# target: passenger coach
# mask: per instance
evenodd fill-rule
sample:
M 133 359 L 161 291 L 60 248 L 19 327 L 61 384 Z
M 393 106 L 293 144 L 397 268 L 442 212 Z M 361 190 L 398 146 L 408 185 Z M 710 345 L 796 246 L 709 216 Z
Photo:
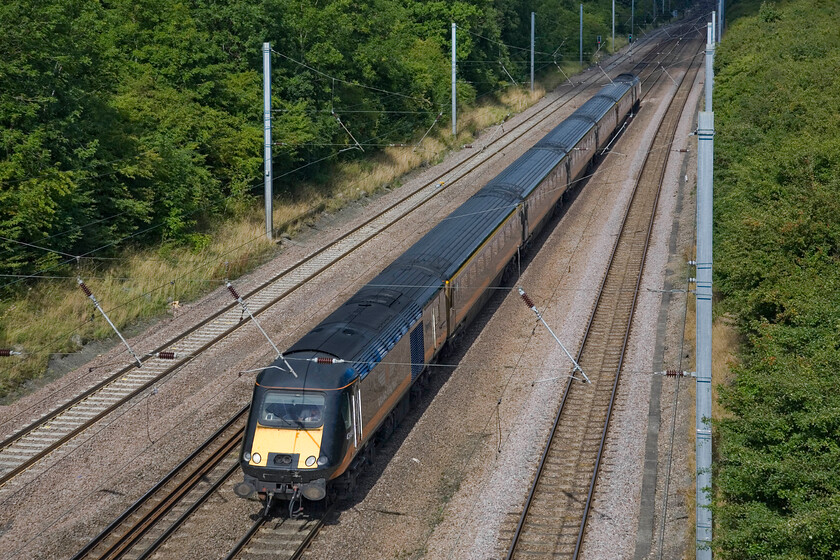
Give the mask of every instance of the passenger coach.
M 474 316 L 489 293 L 487 288 L 499 283 L 507 266 L 547 220 L 551 212 L 572 182 L 584 175 L 596 157 L 639 104 L 640 84 L 635 75 L 621 74 L 440 223 L 284 354 L 296 375 L 280 359 L 258 374 L 240 460 L 245 479 L 235 490 L 243 498 L 258 492 L 269 507 L 272 498 L 290 500 L 290 512 L 301 496 L 313 501 L 325 498 L 330 491 L 339 495 L 350 491 L 378 441 L 387 437 L 407 410 L 410 394 L 423 386 L 427 364 L 435 360 L 444 345 Z

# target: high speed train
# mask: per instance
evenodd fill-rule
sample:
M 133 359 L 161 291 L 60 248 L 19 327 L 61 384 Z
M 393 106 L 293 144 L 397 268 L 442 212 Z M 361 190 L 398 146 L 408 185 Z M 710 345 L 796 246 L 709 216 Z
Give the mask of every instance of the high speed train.
M 258 493 L 268 506 L 276 499 L 294 502 L 303 497 L 313 501 L 350 492 L 378 442 L 387 437 L 407 410 L 410 397 L 425 383 L 427 366 L 436 359 L 444 345 L 466 325 L 482 306 L 491 287 L 499 283 L 507 266 L 547 220 L 565 190 L 587 171 L 592 161 L 638 107 L 641 91 L 638 77 L 622 73 L 429 232 L 257 376 L 240 461 L 245 480 L 234 489 L 241 498 Z

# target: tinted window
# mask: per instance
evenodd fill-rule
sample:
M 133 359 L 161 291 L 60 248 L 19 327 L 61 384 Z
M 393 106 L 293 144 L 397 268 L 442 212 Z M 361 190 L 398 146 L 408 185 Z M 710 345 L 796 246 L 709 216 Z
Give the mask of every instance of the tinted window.
M 284 391 L 270 391 L 265 394 L 261 407 L 259 423 L 266 426 L 293 428 L 303 428 L 307 429 L 320 427 L 323 423 L 325 400 L 324 394 L 318 393 L 307 393 Z

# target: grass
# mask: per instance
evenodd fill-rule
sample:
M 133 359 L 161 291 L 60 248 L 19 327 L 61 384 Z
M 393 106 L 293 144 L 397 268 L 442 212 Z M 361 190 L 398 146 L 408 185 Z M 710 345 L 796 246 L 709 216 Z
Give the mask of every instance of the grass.
M 158 317 L 174 311 L 176 303 L 191 300 L 217 287 L 228 277 L 234 278 L 261 263 L 276 250 L 265 238 L 262 217 L 252 213 L 250 217 L 236 221 L 225 220 L 209 232 L 212 240 L 204 249 L 198 251 L 164 245 L 155 249 L 127 248 L 117 260 L 79 266 L 75 273 L 83 279 L 112 321 L 121 329 L 139 319 Z M 74 276 L 43 280 L 33 285 L 20 298 L 0 304 L 0 320 L 3 324 L 3 339 L 0 345 L 22 351 L 23 356 L 4 359 L 0 382 L 0 396 L 7 396 L 29 379 L 36 378 L 44 373 L 52 356 L 78 352 L 87 342 L 112 337 L 114 332 L 79 287 Z
M 219 219 L 209 230 L 202 232 L 207 245 L 199 250 L 167 244 L 151 248 L 126 248 L 117 259 L 83 264 L 69 276 L 42 279 L 16 298 L 0 301 L 0 348 L 12 348 L 24 355 L 0 359 L 0 402 L 13 400 L 26 392 L 28 382 L 44 377 L 48 373 L 51 357 L 79 353 L 89 341 L 113 338 L 113 331 L 77 285 L 75 275 L 83 278 L 115 325 L 122 330 L 141 320 L 152 320 L 176 311 L 175 306 L 194 300 L 218 287 L 228 278 L 232 280 L 264 263 L 278 252 L 277 246 L 265 239 L 262 203 L 255 199 L 253 207 Z M 453 137 L 446 125 L 434 130 L 415 147 L 388 147 L 366 159 L 332 164 L 327 184 L 296 184 L 294 192 L 276 196 L 273 217 L 276 232 L 294 236 L 301 225 L 313 219 L 321 212 L 334 212 L 353 201 L 373 194 L 389 186 L 398 186 L 400 178 L 414 169 L 440 162 L 447 153 L 473 141 L 477 132 L 502 121 L 511 114 L 528 108 L 542 97 L 546 90 L 565 80 L 558 72 L 547 72 L 533 94 L 523 87 L 511 87 L 458 112 L 458 135 Z M 131 358 L 125 353 L 126 365 Z M 418 131 L 418 140 L 425 131 Z
M 731 317 L 725 316 L 718 316 L 713 323 L 713 335 L 712 376 L 713 380 L 712 411 L 713 418 L 718 419 L 731 416 L 725 408 L 718 402 L 718 387 L 730 386 L 734 380 L 734 375 L 732 371 L 732 366 L 737 363 L 737 354 L 741 343 L 741 339 Z

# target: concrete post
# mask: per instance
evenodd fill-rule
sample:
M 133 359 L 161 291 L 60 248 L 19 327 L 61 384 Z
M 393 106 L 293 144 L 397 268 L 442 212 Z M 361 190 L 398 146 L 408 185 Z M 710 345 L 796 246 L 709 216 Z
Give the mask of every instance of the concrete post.
M 580 62 L 580 66 L 582 69 L 583 53 L 583 4 L 580 4 L 580 31 L 579 38 L 580 36 L 579 44 Z
M 710 507 L 712 482 L 711 464 L 712 450 L 711 419 L 712 345 L 712 233 L 714 112 L 700 112 L 698 122 L 697 228 L 696 285 L 696 464 L 697 471 L 696 484 L 696 560 L 711 560 L 712 516 Z
M 535 39 L 535 12 L 531 12 L 531 40 L 530 63 L 530 72 L 531 92 L 535 91 L 534 90 L 534 61 Z
M 269 42 L 263 42 L 264 83 L 264 182 L 265 216 L 266 234 L 268 239 L 272 241 L 273 235 L 273 186 L 272 153 L 271 112 L 271 54 Z
M 613 53 L 614 53 L 616 49 L 615 46 L 615 0 L 612 0 L 612 45 L 611 49 Z
M 456 25 L 453 21 L 451 25 L 451 87 L 452 105 L 451 109 L 452 117 L 452 135 L 456 136 L 456 103 L 457 99 L 456 80 Z
M 713 72 L 715 45 L 714 41 L 713 28 L 712 23 L 707 23 L 707 41 L 705 55 L 705 112 L 712 112 L 712 103 L 713 85 L 714 77 Z

